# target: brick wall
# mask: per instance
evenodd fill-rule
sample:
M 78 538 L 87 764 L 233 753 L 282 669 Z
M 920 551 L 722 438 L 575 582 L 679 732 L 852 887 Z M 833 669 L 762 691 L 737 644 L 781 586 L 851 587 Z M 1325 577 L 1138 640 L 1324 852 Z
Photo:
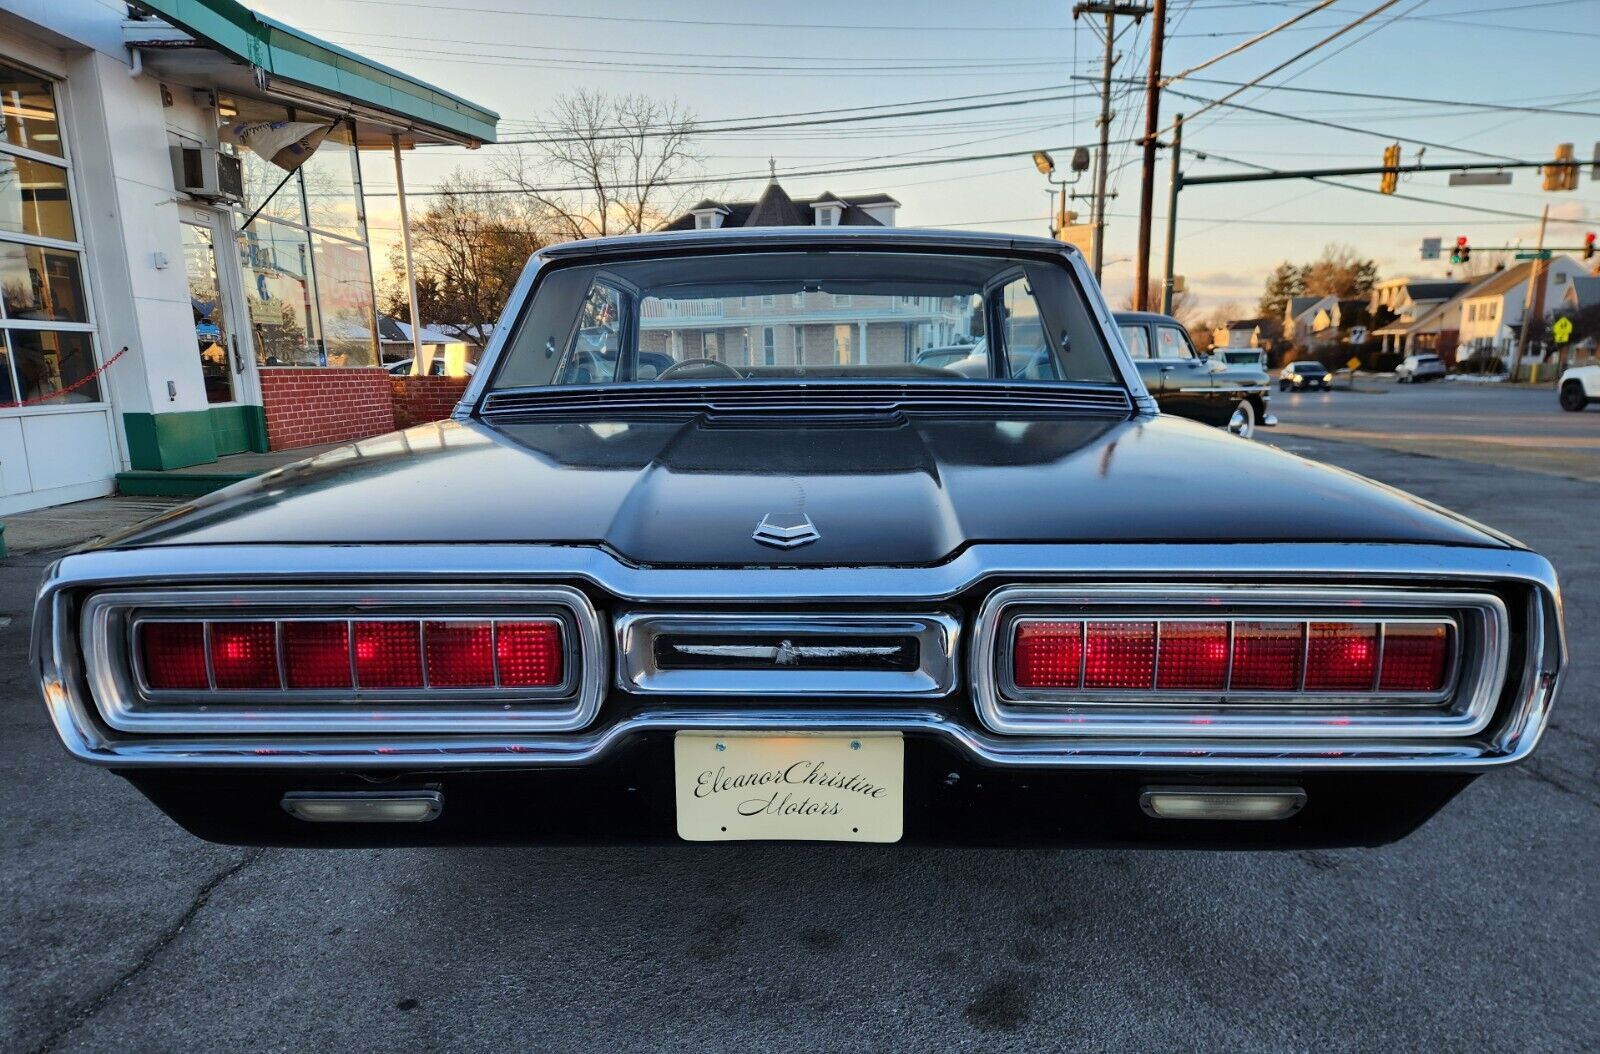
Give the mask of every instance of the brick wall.
M 468 378 L 417 376 L 391 377 L 394 423 L 395 428 L 405 428 L 447 418 L 461 397 L 468 383 Z
M 394 402 L 387 372 L 378 368 L 269 367 L 259 370 L 270 449 L 275 450 L 353 440 L 389 432 L 395 428 Z

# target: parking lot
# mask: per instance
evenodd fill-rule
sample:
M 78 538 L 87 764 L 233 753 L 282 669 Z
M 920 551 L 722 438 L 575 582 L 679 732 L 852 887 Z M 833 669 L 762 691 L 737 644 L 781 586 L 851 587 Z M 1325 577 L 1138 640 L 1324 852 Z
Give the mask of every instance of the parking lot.
M 1592 649 L 1600 614 L 1587 589 L 1600 578 L 1600 491 L 1580 457 L 1600 440 L 1600 413 L 1561 415 L 1550 392 L 1436 387 L 1275 398 L 1286 425 L 1268 440 L 1405 488 L 1521 537 L 1553 559 L 1565 584 L 1573 663 L 1546 741 L 1530 765 L 1485 777 L 1412 838 L 1386 849 L 1265 854 L 920 850 L 814 846 L 306 852 L 215 847 L 185 835 L 114 775 L 70 762 L 55 742 L 25 666 L 28 604 L 46 558 L 28 555 L 0 564 L 0 679 L 0 1032 L 5 1050 L 428 1049 L 877 1049 L 1575 1049 L 1594 1046 L 1600 1027 L 1600 790 L 1600 730 Z M 1470 462 L 1315 437 L 1318 431 L 1349 440 L 1403 418 L 1402 441 L 1436 450 L 1460 444 Z M 1534 446 L 1561 448 L 1560 474 L 1512 471 Z

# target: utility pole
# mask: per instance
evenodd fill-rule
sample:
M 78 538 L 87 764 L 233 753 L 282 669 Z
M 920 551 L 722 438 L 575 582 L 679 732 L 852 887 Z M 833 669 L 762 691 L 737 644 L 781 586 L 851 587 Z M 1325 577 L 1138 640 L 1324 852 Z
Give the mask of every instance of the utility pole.
M 1149 310 L 1149 270 L 1153 216 L 1152 217 L 1161 80 L 1166 12 L 1166 0 L 1153 0 L 1150 63 L 1147 84 L 1146 115 L 1139 209 L 1139 225 L 1135 266 L 1134 309 Z M 1163 301 L 1171 294 L 1163 292 Z
M 1175 120 L 1171 150 L 1171 159 L 1164 268 L 1163 273 L 1161 312 L 1168 315 L 1172 314 L 1177 212 L 1179 193 L 1182 185 L 1181 160 L 1183 114 L 1178 114 Z
M 1544 244 L 1549 208 L 1546 202 L 1542 211 L 1535 257 L 1531 262 L 1528 287 L 1516 347 L 1510 368 L 1509 381 L 1516 382 L 1521 361 L 1527 349 L 1529 329 L 1543 313 Z
M 1097 282 L 1101 280 L 1104 255 L 1104 234 L 1106 223 L 1107 184 L 1109 173 L 1109 146 L 1110 126 L 1113 115 L 1110 109 L 1112 70 L 1115 60 L 1115 19 L 1119 16 L 1133 17 L 1137 21 L 1150 12 L 1143 4 L 1110 2 L 1093 0 L 1076 4 L 1073 9 L 1074 20 L 1085 14 L 1103 15 L 1105 20 L 1104 34 L 1105 50 L 1103 62 L 1101 110 L 1098 125 L 1100 131 L 1093 202 L 1092 221 L 1095 233 L 1092 257 L 1092 269 Z

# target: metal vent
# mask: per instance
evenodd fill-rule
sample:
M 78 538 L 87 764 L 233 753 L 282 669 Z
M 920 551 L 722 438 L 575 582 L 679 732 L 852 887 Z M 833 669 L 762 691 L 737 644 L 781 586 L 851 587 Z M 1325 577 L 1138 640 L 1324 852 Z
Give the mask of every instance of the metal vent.
M 727 382 L 707 385 L 671 384 L 652 386 L 556 386 L 490 394 L 482 412 L 488 416 L 547 414 L 720 414 L 883 415 L 930 412 L 945 416 L 1039 413 L 1131 414 L 1133 407 L 1127 392 L 1119 387 L 1080 385 L 1023 385 L 979 382 L 887 383 L 820 382 L 739 384 Z

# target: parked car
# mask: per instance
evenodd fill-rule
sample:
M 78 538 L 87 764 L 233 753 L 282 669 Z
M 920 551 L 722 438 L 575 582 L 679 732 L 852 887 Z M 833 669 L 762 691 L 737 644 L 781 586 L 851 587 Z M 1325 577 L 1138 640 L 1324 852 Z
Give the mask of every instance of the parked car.
M 1164 412 L 1186 417 L 1250 438 L 1258 425 L 1269 426 L 1278 423 L 1270 411 L 1270 378 L 1264 369 L 1248 363 L 1233 367 L 1219 357 L 1200 354 L 1185 327 L 1175 318 L 1153 312 L 1117 312 L 1114 316 L 1125 345 L 1145 385 Z
M 1407 355 L 1395 369 L 1397 383 L 1415 383 L 1444 378 L 1447 373 L 1446 367 L 1437 355 L 1429 353 Z
M 1567 369 L 1563 372 L 1558 383 L 1558 400 L 1562 409 L 1571 412 L 1582 412 L 1592 400 L 1600 399 L 1600 365 L 1586 365 Z
M 1405 836 L 1480 774 L 1525 759 L 1539 741 L 1565 662 L 1558 583 L 1549 563 L 1508 537 L 1385 486 L 1158 411 L 1079 252 L 1044 238 L 846 226 L 713 230 L 561 242 L 536 253 L 452 419 L 335 450 L 221 490 L 55 562 L 40 587 L 31 657 L 52 723 L 71 755 L 121 775 L 195 835 L 230 843 L 313 846 L 777 840 L 985 845 L 1104 844 L 1268 847 L 1378 844 Z M 918 333 L 1000 342 L 983 377 L 913 361 Z M 672 360 L 641 377 L 645 355 Z
M 1330 390 L 1332 386 L 1332 378 L 1330 372 L 1321 364 L 1313 360 L 1300 360 L 1286 364 L 1279 372 L 1279 391 Z
M 386 369 L 391 376 L 409 376 L 413 374 L 414 358 L 406 358 L 386 365 Z M 429 363 L 428 376 L 441 377 L 448 375 L 448 368 L 445 356 L 439 354 Z M 462 364 L 466 376 L 471 376 L 476 370 L 476 364 L 469 361 Z

